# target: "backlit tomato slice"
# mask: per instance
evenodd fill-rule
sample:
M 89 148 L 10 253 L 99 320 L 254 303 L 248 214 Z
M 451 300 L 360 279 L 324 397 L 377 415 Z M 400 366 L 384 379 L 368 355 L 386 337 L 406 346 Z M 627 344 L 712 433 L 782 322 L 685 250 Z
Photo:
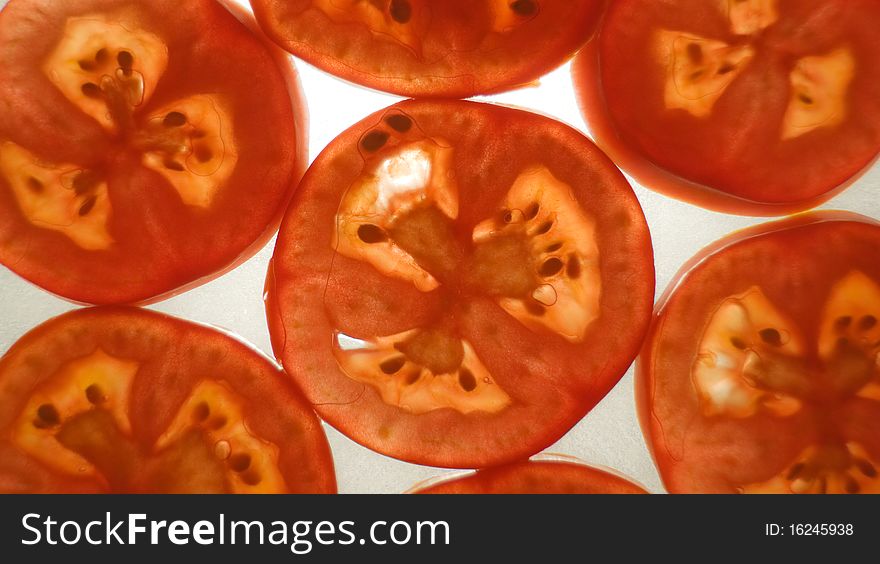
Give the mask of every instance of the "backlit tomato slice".
M 291 194 L 305 167 L 304 114 L 295 72 L 284 53 L 259 36 L 222 5 L 212 0 L 134 2 L 125 0 L 60 2 L 45 0 L 12 0 L 0 13 L 0 195 L 0 263 L 51 292 L 81 303 L 151 302 L 191 287 L 240 264 L 272 236 Z
M 812 207 L 841 191 L 871 165 L 880 151 L 880 42 L 876 29 L 880 18 L 880 4 L 873 0 L 621 0 L 609 3 L 600 31 L 574 62 L 574 75 L 581 107 L 599 146 L 645 186 L 713 209 L 744 214 L 779 215 Z
M 638 361 L 637 396 L 642 427 L 669 492 L 880 493 L 880 355 L 880 224 L 858 215 L 838 212 L 800 216 L 735 234 L 715 244 L 690 261 L 658 304 L 651 330 Z
M 133 308 L 97 308 L 76 311 L 46 322 L 20 339 L 0 360 L 0 491 L 10 493 L 116 492 L 141 493 L 331 493 L 336 491 L 333 464 L 321 424 L 301 394 L 289 383 L 276 365 L 244 344 L 220 332 L 160 314 Z
M 600 15 L 602 2 L 595 0 L 251 0 L 256 16 L 266 33 L 285 49 L 324 70 L 349 81 L 396 94 L 418 97 L 465 97 L 508 90 L 534 81 L 572 56 L 592 34 Z
M 410 492 L 417 494 L 643 494 L 648 493 L 641 487 L 614 472 L 589 466 L 575 459 L 567 457 L 555 456 L 551 457 L 537 457 L 528 461 L 518 462 L 456 476 L 436 479 L 417 486 Z
M 269 322 L 275 353 L 327 421 L 355 440 L 379 452 L 413 462 L 450 467 L 480 467 L 530 456 L 559 438 L 606 394 L 627 368 L 637 350 L 650 315 L 654 281 L 652 250 L 644 215 L 631 189 L 614 165 L 584 135 L 552 119 L 500 106 L 454 101 L 405 101 L 372 115 L 334 140 L 308 171 L 284 221 L 267 281 Z

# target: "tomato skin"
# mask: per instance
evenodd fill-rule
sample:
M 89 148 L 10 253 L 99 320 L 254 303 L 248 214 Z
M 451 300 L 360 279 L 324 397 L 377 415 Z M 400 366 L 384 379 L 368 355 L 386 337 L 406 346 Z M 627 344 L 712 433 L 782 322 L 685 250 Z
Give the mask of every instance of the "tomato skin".
M 868 63 L 880 55 L 880 45 L 868 24 L 877 8 L 875 2 L 781 3 L 780 12 L 799 19 L 784 20 L 753 41 L 758 53 L 742 83 L 734 82 L 717 103 L 710 118 L 697 119 L 680 110 L 661 110 L 662 90 L 647 38 L 664 25 L 738 45 L 751 38 L 733 35 L 710 9 L 682 0 L 669 7 L 667 18 L 659 18 L 652 29 L 635 29 L 645 23 L 640 0 L 627 0 L 610 5 L 595 37 L 579 53 L 571 67 L 580 109 L 598 145 L 641 184 L 663 194 L 712 210 L 741 215 L 780 216 L 811 209 L 847 189 L 876 164 L 880 149 L 880 116 L 873 101 L 880 92 L 880 77 Z M 780 139 L 776 126 L 782 119 L 789 90 L 788 75 L 798 58 L 825 53 L 842 43 L 854 49 L 857 72 L 847 94 L 848 118 L 841 124 L 788 140 Z M 818 21 L 802 22 L 813 14 Z
M 859 398 L 829 399 L 825 397 L 806 399 L 803 408 L 784 418 L 765 411 L 740 419 L 702 414 L 690 366 L 698 353 L 698 333 L 720 300 L 758 286 L 805 337 L 806 343 L 816 343 L 822 311 L 833 284 L 854 268 L 880 281 L 877 245 L 880 240 L 880 221 L 849 212 L 825 211 L 802 214 L 735 232 L 708 246 L 684 264 L 656 303 L 652 323 L 636 362 L 635 394 L 640 427 L 668 493 L 743 493 L 749 485 L 761 483 L 785 472 L 809 445 L 848 439 L 863 443 L 873 457 L 877 457 L 877 429 L 872 420 L 878 411 Z M 812 370 L 822 362 L 812 348 L 806 355 L 806 366 Z
M 289 56 L 263 35 L 250 13 L 229 0 L 198 0 L 183 7 L 176 3 L 144 5 L 137 9 L 153 29 L 171 44 L 172 64 L 150 100 L 136 115 L 141 116 L 181 97 L 216 92 L 234 101 L 234 127 L 239 158 L 236 168 L 208 209 L 182 205 L 165 179 L 142 166 L 138 152 L 130 150 L 62 96 L 40 74 L 40 60 L 58 39 L 46 26 L 59 26 L 65 15 L 126 10 L 124 1 L 68 3 L 62 11 L 57 4 L 28 0 L 12 0 L 0 14 L 0 42 L 8 42 L 11 64 L 0 70 L 0 98 L 11 109 L 0 116 L 0 139 L 23 144 L 48 163 L 69 163 L 106 170 L 113 205 L 109 227 L 115 242 L 111 248 L 99 251 L 84 250 L 59 233 L 33 227 L 23 216 L 1 173 L 0 178 L 0 209 L 4 210 L 0 228 L 0 261 L 21 277 L 62 298 L 78 304 L 152 304 L 192 289 L 232 270 L 250 258 L 274 236 L 287 205 L 307 165 L 307 111 L 299 77 Z M 47 19 L 16 27 L 16 22 L 34 10 L 45 10 Z M 189 41 L 184 30 L 204 27 L 213 31 L 202 34 L 200 41 Z M 215 56 L 218 49 L 237 44 L 236 54 L 225 58 Z M 253 90 L 248 73 L 258 73 L 262 82 L 260 91 Z M 168 25 L 167 13 L 175 13 L 185 23 Z M 33 60 L 19 60 L 24 44 Z M 41 91 L 38 103 L 23 91 Z M 257 188 L 250 186 L 255 175 L 263 179 Z
M 564 125 L 540 116 L 508 108 L 468 102 L 415 100 L 402 102 L 366 118 L 333 141 L 307 172 L 284 221 L 266 283 L 267 316 L 275 354 L 326 421 L 369 449 L 410 462 L 452 468 L 479 468 L 521 459 L 549 446 L 597 403 L 623 374 L 640 343 L 653 294 L 653 255 L 641 210 L 628 185 L 606 157 L 581 134 Z M 544 164 L 572 189 L 576 201 L 597 223 L 596 236 L 601 258 L 603 296 L 600 316 L 590 327 L 582 343 L 572 344 L 554 335 L 531 332 L 485 296 L 452 298 L 440 290 L 422 293 L 406 281 L 386 278 L 368 264 L 332 252 L 331 237 L 340 196 L 365 167 L 357 144 L 374 127 L 398 112 L 412 119 L 412 134 L 440 140 L 456 150 L 449 176 L 456 179 L 460 201 L 455 238 L 467 242 L 472 226 L 497 214 L 496 209 L 522 167 Z M 335 329 L 360 338 L 388 335 L 437 322 L 451 323 L 473 347 L 514 403 L 498 413 L 478 412 L 468 415 L 446 408 L 415 415 L 383 401 L 374 388 L 352 379 L 341 370 L 332 353 Z M 528 379 L 515 376 L 525 373 L 523 354 L 533 363 Z M 625 287 L 614 280 L 629 281 Z
M 604 0 L 543 0 L 537 13 L 512 33 L 511 39 L 496 39 L 498 34 L 485 29 L 487 16 L 477 13 L 483 6 L 469 0 L 425 1 L 428 12 L 426 27 L 415 32 L 421 51 L 388 39 L 386 34 L 371 31 L 365 25 L 352 22 L 334 23 L 304 1 L 270 0 L 252 0 L 251 4 L 258 21 L 268 35 L 289 52 L 333 75 L 363 86 L 406 97 L 459 98 L 498 93 L 530 84 L 574 55 L 578 49 L 593 34 L 604 4 Z M 291 23 L 286 18 L 301 18 L 303 22 Z M 345 51 L 343 56 L 334 55 L 334 51 Z M 297 41 L 296 35 L 309 37 Z M 372 66 L 381 66 L 382 70 L 372 70 Z
M 607 469 L 594 467 L 572 457 L 554 456 L 538 456 L 530 460 L 517 462 L 503 466 L 479 470 L 475 473 L 430 480 L 411 489 L 408 493 L 421 494 L 646 494 L 645 489 L 616 473 Z
M 107 485 L 98 480 L 61 473 L 46 466 L 23 451 L 14 441 L 13 426 L 32 393 L 54 377 L 70 362 L 100 350 L 114 357 L 138 363 L 138 372 L 134 379 L 126 412 L 131 426 L 130 440 L 144 453 L 155 452 L 156 445 L 195 388 L 205 381 L 219 383 L 230 389 L 245 407 L 244 415 L 248 431 L 279 448 L 278 466 L 287 483 L 287 493 L 336 493 L 336 485 L 332 457 L 321 423 L 301 394 L 285 377 L 281 368 L 250 345 L 216 329 L 140 308 L 104 306 L 77 310 L 46 321 L 23 336 L 0 358 L 0 454 L 0 491 L 19 493 L 107 493 Z

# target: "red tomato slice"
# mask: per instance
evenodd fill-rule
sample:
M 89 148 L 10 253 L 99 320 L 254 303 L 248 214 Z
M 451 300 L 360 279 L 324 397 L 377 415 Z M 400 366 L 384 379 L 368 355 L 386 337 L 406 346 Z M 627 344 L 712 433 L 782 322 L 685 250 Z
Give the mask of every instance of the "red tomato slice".
M 637 395 L 642 426 L 667 489 L 671 492 L 880 493 L 880 371 L 878 365 L 880 345 L 880 224 L 857 215 L 838 212 L 801 216 L 734 234 L 705 250 L 687 265 L 658 304 L 653 324 L 638 363 Z
M 610 3 L 597 37 L 575 60 L 574 75 L 582 110 L 598 143 L 616 162 L 646 186 L 700 205 L 732 213 L 777 215 L 810 208 L 838 193 L 870 166 L 880 152 L 880 72 L 880 37 L 876 30 L 880 15 L 880 4 L 873 0 L 675 0 L 660 3 L 652 0 L 621 0 Z
M 291 194 L 305 167 L 304 110 L 294 69 L 276 47 L 260 38 L 214 0 L 133 2 L 124 0 L 59 2 L 46 0 L 12 0 L 0 13 L 0 108 L 0 242 L 0 261 L 20 275 L 54 293 L 78 302 L 101 303 L 151 302 L 199 284 L 241 263 L 264 245 L 276 229 Z
M 0 360 L 0 491 L 18 493 L 107 492 L 148 493 L 335 493 L 335 481 L 332 461 L 322 426 L 303 396 L 286 380 L 276 365 L 246 345 L 218 331 L 145 310 L 130 308 L 98 308 L 79 310 L 48 321 L 23 337 Z
M 572 56 L 592 34 L 600 15 L 602 2 L 596 0 L 251 0 L 256 17 L 267 34 L 288 51 L 331 74 L 362 85 L 406 96 L 462 98 L 508 90 L 534 81 Z
M 410 493 L 421 494 L 647 494 L 644 489 L 612 471 L 591 467 L 576 459 L 566 457 L 536 458 L 532 460 L 519 462 L 449 478 L 436 479 L 418 486 Z
M 581 133 L 542 116 L 498 106 L 456 101 L 405 101 L 370 116 L 335 139 L 308 170 L 282 226 L 267 284 L 269 321 L 275 353 L 325 419 L 353 439 L 381 453 L 418 463 L 449 467 L 482 467 L 530 456 L 555 441 L 588 412 L 621 377 L 639 347 L 651 309 L 654 279 L 651 242 L 642 211 L 629 185 L 610 160 Z

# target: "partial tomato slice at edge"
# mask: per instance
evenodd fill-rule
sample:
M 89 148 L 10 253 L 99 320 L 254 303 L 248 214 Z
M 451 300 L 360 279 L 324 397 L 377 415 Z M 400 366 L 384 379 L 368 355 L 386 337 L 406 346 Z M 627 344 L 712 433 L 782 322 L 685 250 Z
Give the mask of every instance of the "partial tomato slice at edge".
M 221 332 L 164 315 L 132 308 L 93 308 L 69 313 L 44 323 L 20 339 L 0 360 L 0 428 L 6 429 L 1 448 L 10 454 L 0 464 L 0 487 L 5 491 L 71 491 L 75 490 L 139 492 L 296 492 L 329 493 L 335 491 L 335 478 L 328 445 L 318 418 L 277 366 L 249 346 Z M 32 450 L 33 438 L 41 439 L 37 450 Z

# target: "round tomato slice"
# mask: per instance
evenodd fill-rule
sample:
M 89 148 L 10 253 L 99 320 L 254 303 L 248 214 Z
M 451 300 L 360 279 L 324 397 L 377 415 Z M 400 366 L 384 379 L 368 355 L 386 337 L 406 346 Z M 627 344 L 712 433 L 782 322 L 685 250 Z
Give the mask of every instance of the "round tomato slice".
M 413 489 L 410 493 L 421 494 L 644 494 L 649 493 L 641 487 L 612 471 L 589 466 L 579 460 L 567 457 L 542 457 L 460 475 L 432 480 Z
M 264 245 L 276 229 L 294 188 L 305 168 L 304 110 L 294 69 L 280 49 L 260 37 L 214 0 L 133 2 L 125 0 L 96 1 L 12 0 L 0 13 L 0 108 L 0 262 L 20 275 L 54 293 L 79 302 L 107 304 L 154 301 L 198 284 L 239 264 Z
M 405 96 L 462 98 L 508 90 L 534 81 L 572 56 L 593 33 L 601 12 L 602 0 L 251 0 L 257 19 L 267 34 L 288 51 L 331 74 L 365 86 Z
M 637 396 L 642 427 L 669 492 L 880 493 L 880 322 L 880 224 L 858 215 L 838 212 L 801 216 L 734 234 L 705 250 L 685 267 L 657 306 L 655 318 L 638 362 Z
M 0 360 L 0 491 L 20 493 L 77 492 L 184 493 L 335 493 L 335 478 L 331 456 L 323 429 L 312 409 L 275 364 L 246 345 L 218 331 L 142 309 L 106 307 L 76 311 L 48 321 L 23 337 Z
M 621 0 L 610 3 L 599 32 L 574 62 L 574 75 L 582 110 L 598 143 L 619 165 L 648 187 L 703 206 L 727 212 L 760 215 L 778 215 L 813 207 L 845 188 L 874 162 L 880 150 L 880 85 L 880 36 L 876 33 L 880 4 L 872 0 L 675 0 L 660 3 L 651 0 Z
M 274 350 L 324 419 L 358 442 L 381 453 L 412 462 L 447 467 L 482 467 L 527 457 L 554 442 L 589 411 L 621 377 L 638 350 L 650 316 L 654 285 L 651 241 L 642 211 L 629 185 L 610 160 L 579 132 L 546 117 L 499 106 L 457 101 L 405 101 L 370 116 L 335 139 L 310 167 L 284 220 L 267 282 L 269 321 Z

